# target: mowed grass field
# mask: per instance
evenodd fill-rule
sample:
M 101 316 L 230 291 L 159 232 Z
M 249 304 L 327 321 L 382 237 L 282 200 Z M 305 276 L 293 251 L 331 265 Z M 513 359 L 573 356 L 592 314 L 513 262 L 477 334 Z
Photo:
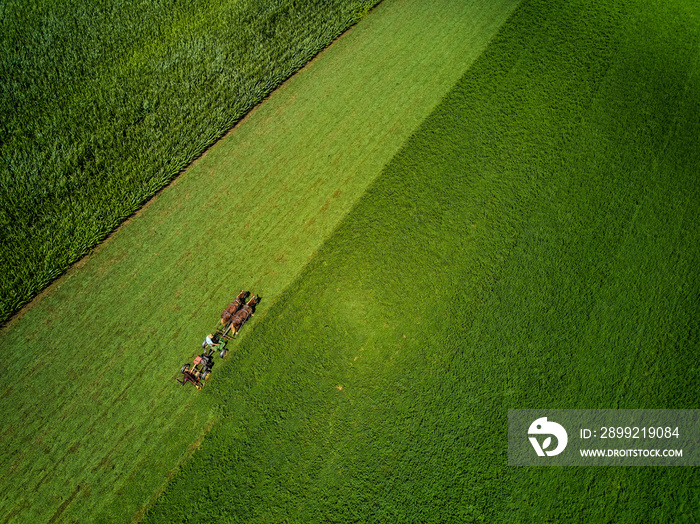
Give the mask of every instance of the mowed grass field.
M 123 522 L 137 519 L 222 413 L 218 401 L 172 381 L 181 366 L 197 352 L 204 337 L 214 327 L 222 310 L 242 287 L 263 296 L 256 315 L 229 349 L 235 354 L 239 343 L 250 337 L 284 291 L 419 124 L 475 60 L 518 4 L 512 0 L 467 3 L 447 0 L 427 6 L 417 0 L 388 0 L 284 85 L 129 222 L 0 331 L 0 343 L 5 361 L 0 374 L 6 386 L 0 398 L 1 421 L 0 520 L 8 522 Z M 211 387 L 231 361 L 216 360 Z
M 697 408 L 700 394 L 697 377 L 700 245 L 700 197 L 697 175 L 700 164 L 700 12 L 693 2 L 608 1 L 523 1 L 488 48 L 374 182 L 300 276 L 247 337 L 204 395 L 223 415 L 146 516 L 145 522 L 463 522 L 697 522 L 700 503 L 700 476 L 692 467 L 508 467 L 507 462 L 507 411 L 519 408 Z

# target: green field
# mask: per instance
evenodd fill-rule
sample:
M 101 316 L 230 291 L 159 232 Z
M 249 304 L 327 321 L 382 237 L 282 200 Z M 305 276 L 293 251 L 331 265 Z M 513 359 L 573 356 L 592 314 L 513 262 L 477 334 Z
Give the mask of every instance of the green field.
M 700 198 L 697 174 L 700 168 L 700 8 L 685 0 L 458 1 L 386 0 L 272 95 L 118 231 L 0 331 L 4 356 L 0 460 L 0 522 L 41 522 L 698 522 L 700 484 L 696 468 L 508 467 L 506 441 L 508 408 L 697 408 L 700 388 L 696 379 L 700 309 Z M 262 303 L 202 392 L 171 381 L 241 287 L 263 295 Z
M 516 468 L 507 466 L 507 410 L 515 408 L 697 408 L 700 388 L 696 379 L 700 309 L 700 203 L 697 176 L 700 165 L 700 11 L 692 1 L 553 2 L 523 1 L 488 48 L 372 184 L 298 278 L 240 346 L 201 400 L 217 405 L 222 416 L 146 516 L 145 522 L 184 522 L 194 518 L 214 522 L 698 522 L 700 483 L 697 468 L 647 467 Z
M 228 302 L 243 286 L 264 297 L 253 322 L 246 325 L 237 344 L 250 338 L 300 272 L 402 145 L 485 48 L 518 3 L 512 0 L 467 3 L 446 1 L 427 6 L 417 0 L 385 2 L 246 117 L 217 147 L 213 148 L 98 249 L 74 267 L 0 332 L 0 344 L 7 360 L 0 374 L 8 386 L 0 398 L 3 414 L 0 519 L 10 522 L 135 521 L 223 413 L 217 400 L 178 386 L 171 379 L 193 354 Z M 232 361 L 218 361 L 211 385 Z

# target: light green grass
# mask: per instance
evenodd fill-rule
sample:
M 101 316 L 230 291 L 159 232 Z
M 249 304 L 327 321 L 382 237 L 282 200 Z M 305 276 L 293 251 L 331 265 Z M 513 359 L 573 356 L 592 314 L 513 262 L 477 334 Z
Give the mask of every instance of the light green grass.
M 371 186 L 301 275 L 240 347 L 206 395 L 219 402 L 223 416 L 147 515 L 146 522 L 185 522 L 194 515 L 211 522 L 695 522 L 700 501 L 697 468 L 516 468 L 507 466 L 507 411 L 516 408 L 696 408 L 700 392 L 697 379 L 700 243 L 698 185 L 700 114 L 699 77 L 700 17 L 689 2 L 553 2 L 534 0 L 522 3 L 494 41 Z
M 440 2 L 427 7 L 422 1 L 387 1 L 249 115 L 236 129 L 92 254 L 0 333 L 6 363 L 0 373 L 7 386 L 0 403 L 3 414 L 0 518 L 31 523 L 58 520 L 130 521 L 149 502 L 219 414 L 217 405 L 191 388 L 180 388 L 171 379 L 197 349 L 227 303 L 242 287 L 264 296 L 256 317 L 241 332 L 241 342 L 254 333 L 257 325 L 386 163 L 474 60 L 515 7 L 514 1 L 480 3 Z M 211 379 L 214 384 L 220 372 L 233 362 L 217 362 Z

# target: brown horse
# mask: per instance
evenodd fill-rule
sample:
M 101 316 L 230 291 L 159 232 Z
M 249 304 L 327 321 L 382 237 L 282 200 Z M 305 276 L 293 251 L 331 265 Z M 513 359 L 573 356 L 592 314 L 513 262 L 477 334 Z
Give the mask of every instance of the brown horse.
M 230 325 L 233 335 L 235 337 L 243 325 L 254 313 L 254 308 L 261 299 L 255 295 L 253 296 L 235 315 L 232 320 Z
M 244 302 L 248 296 L 249 296 L 250 292 L 242 290 L 239 294 L 223 313 L 222 312 L 220 323 L 224 326 L 223 333 L 224 335 L 230 327 L 231 320 L 244 304 Z

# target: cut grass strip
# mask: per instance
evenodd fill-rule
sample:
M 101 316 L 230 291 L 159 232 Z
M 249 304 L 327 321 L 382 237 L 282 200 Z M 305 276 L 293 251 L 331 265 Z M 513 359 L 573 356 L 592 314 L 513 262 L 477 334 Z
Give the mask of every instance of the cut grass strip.
M 0 332 L 0 342 L 7 360 L 1 374 L 10 384 L 0 402 L 4 416 L 0 517 L 31 523 L 59 516 L 66 520 L 124 521 L 141 512 L 218 416 L 217 405 L 190 388 L 179 388 L 171 379 L 194 352 L 231 298 L 243 287 L 264 296 L 255 319 L 245 326 L 240 339 L 246 339 L 276 300 L 419 123 L 475 59 L 515 6 L 516 2 L 435 2 L 429 8 L 418 0 L 387 1 L 252 113 L 228 136 L 83 263 L 73 269 L 27 311 Z M 229 363 L 218 361 L 212 381 Z

